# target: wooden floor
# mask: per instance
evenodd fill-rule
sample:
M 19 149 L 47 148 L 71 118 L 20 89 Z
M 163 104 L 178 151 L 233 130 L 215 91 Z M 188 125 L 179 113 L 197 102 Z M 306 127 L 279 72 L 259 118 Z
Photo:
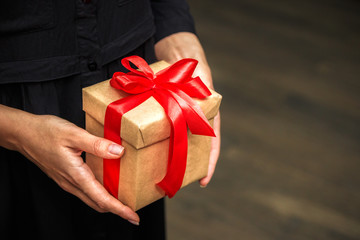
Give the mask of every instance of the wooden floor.
M 172 199 L 167 201 L 168 240 L 232 240 L 327 239 L 360 239 L 360 2 L 347 0 L 285 0 L 281 1 L 255 0 L 189 0 L 200 38 L 206 50 L 213 73 L 216 88 L 223 96 L 222 111 L 222 152 L 214 178 L 206 189 L 200 189 L 196 183 L 182 190 Z

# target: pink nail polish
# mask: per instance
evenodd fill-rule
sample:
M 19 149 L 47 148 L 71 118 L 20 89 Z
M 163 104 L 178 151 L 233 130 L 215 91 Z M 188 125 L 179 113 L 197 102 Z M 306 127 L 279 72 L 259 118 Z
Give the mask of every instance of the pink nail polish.
M 123 153 L 124 148 L 122 146 L 115 144 L 111 144 L 108 149 L 108 151 L 112 154 L 117 155 L 121 155 L 122 151 Z
M 129 222 L 137 226 L 139 226 L 139 222 L 134 221 L 132 220 L 128 220 Z

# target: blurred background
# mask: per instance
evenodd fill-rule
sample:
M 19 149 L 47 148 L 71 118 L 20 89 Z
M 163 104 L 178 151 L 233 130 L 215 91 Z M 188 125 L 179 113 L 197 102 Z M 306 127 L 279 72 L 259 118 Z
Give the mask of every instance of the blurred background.
M 206 189 L 201 189 L 196 182 L 183 189 L 172 199 L 167 201 L 168 240 L 209 239 L 255 239 L 259 240 L 266 239 L 360 239 L 360 18 L 360 2 L 348 0 L 278 0 L 274 1 L 260 0 L 188 0 L 196 23 L 198 34 L 206 52 L 212 70 L 216 90 L 224 96 L 221 108 L 222 120 L 222 150 L 215 175 Z

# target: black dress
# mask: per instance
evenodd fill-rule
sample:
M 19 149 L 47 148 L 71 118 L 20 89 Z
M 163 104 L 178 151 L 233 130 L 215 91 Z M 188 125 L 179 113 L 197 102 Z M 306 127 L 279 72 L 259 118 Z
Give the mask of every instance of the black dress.
M 84 113 L 82 109 L 81 89 L 85 87 L 110 78 L 115 71 L 125 71 L 119 62 L 123 57 L 131 55 L 143 56 L 149 63 L 156 61 L 153 43 L 174 32 L 185 31 L 195 32 L 192 20 L 185 2 L 176 0 L 151 1 L 141 0 L 108 0 L 104 1 L 88 0 L 64 0 L 54 1 L 42 0 L 32 1 L 32 6 L 27 5 L 31 1 L 6 0 L 4 5 L 11 14 L 2 8 L 0 15 L 0 104 L 20 109 L 37 114 L 52 114 L 68 120 L 84 128 Z M 141 221 L 140 226 L 135 226 L 112 213 L 99 213 L 89 207 L 76 197 L 64 191 L 35 165 L 17 152 L 0 147 L 0 229 L 1 239 L 29 239 L 165 239 L 165 225 L 164 200 L 160 200 L 138 211 Z M 169 19 L 168 24 L 163 23 L 165 18 Z M 14 14 L 20 18 L 14 19 Z

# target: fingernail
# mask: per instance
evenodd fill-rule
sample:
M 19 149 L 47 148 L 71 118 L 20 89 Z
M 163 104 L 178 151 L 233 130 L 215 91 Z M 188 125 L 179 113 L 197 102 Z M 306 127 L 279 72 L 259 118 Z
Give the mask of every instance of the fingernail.
M 119 155 L 123 152 L 124 148 L 124 147 L 121 146 L 116 144 L 111 144 L 108 149 L 108 150 L 111 154 L 118 155 Z
M 200 185 L 201 188 L 206 188 L 208 186 L 206 185 Z
M 132 220 L 128 220 L 129 222 L 137 226 L 139 226 L 139 222 L 134 221 Z

